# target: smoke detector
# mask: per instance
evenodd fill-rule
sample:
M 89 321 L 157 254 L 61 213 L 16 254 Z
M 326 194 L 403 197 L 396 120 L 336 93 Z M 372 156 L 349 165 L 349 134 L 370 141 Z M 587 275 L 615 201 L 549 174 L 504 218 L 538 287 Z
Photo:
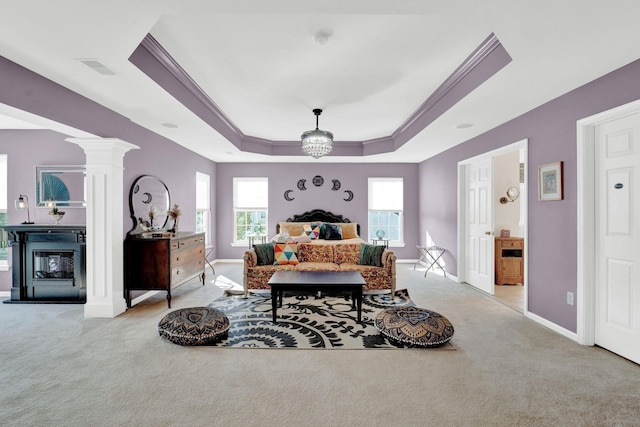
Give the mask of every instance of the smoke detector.
M 327 31 L 322 30 L 317 32 L 313 35 L 313 40 L 315 44 L 322 46 L 326 45 L 329 41 L 332 35 L 333 34 Z

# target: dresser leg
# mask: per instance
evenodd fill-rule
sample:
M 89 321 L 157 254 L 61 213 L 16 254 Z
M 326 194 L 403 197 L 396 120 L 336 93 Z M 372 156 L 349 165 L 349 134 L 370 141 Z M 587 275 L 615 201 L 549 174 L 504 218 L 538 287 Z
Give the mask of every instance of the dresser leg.
M 167 297 L 168 304 L 168 308 L 171 308 L 171 300 L 172 298 L 171 293 L 169 290 L 167 293 L 166 299 Z
M 205 275 L 204 271 L 201 276 L 202 284 L 204 287 L 205 283 L 206 273 Z

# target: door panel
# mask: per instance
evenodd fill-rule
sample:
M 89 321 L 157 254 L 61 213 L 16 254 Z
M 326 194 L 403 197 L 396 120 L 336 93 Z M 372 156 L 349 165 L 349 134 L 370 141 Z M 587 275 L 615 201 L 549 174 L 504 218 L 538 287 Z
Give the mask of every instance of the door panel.
M 467 258 L 465 277 L 468 283 L 490 294 L 494 293 L 493 247 L 494 243 L 492 232 L 492 158 L 488 157 L 466 165 L 466 189 L 467 193 L 466 200 L 467 204 L 466 208 L 467 216 L 466 224 Z
M 640 237 L 638 233 L 640 222 L 640 157 L 636 140 L 640 137 L 640 114 L 635 114 L 598 125 L 596 129 L 596 298 L 595 343 L 640 364 L 640 279 L 639 275 L 640 257 Z

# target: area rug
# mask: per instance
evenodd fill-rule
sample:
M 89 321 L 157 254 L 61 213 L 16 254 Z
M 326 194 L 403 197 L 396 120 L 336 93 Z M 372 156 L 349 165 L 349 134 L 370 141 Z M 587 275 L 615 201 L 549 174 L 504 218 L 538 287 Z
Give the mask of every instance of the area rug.
M 226 296 L 213 301 L 209 306 L 223 311 L 231 321 L 227 337 L 211 346 L 236 348 L 339 349 L 400 349 L 409 347 L 400 343 L 392 342 L 380 334 L 373 324 L 378 313 L 386 308 L 404 305 L 416 306 L 408 294 L 407 290 L 397 290 L 393 300 L 390 294 L 364 294 L 363 299 L 361 324 L 356 323 L 356 310 L 352 308 L 352 300 L 344 296 L 284 295 L 282 306 L 278 308 L 276 325 L 272 321 L 272 311 L 270 291 L 252 293 L 246 299 L 241 296 Z M 456 350 L 450 341 L 441 346 L 430 348 L 438 350 Z

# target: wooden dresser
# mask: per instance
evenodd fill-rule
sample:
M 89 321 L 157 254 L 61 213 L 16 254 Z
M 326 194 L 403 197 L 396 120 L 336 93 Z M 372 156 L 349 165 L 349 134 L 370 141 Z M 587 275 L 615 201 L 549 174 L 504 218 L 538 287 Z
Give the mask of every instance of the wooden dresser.
M 497 285 L 512 284 L 524 284 L 524 239 L 517 237 L 501 238 L 496 236 L 495 241 L 495 282 Z
M 131 307 L 131 291 L 167 290 L 168 307 L 171 308 L 171 290 L 200 275 L 203 286 L 205 282 L 205 238 L 204 233 L 181 232 L 169 237 L 162 237 L 144 238 L 131 235 L 126 238 L 124 244 L 124 267 L 125 271 L 124 290 L 127 307 Z

